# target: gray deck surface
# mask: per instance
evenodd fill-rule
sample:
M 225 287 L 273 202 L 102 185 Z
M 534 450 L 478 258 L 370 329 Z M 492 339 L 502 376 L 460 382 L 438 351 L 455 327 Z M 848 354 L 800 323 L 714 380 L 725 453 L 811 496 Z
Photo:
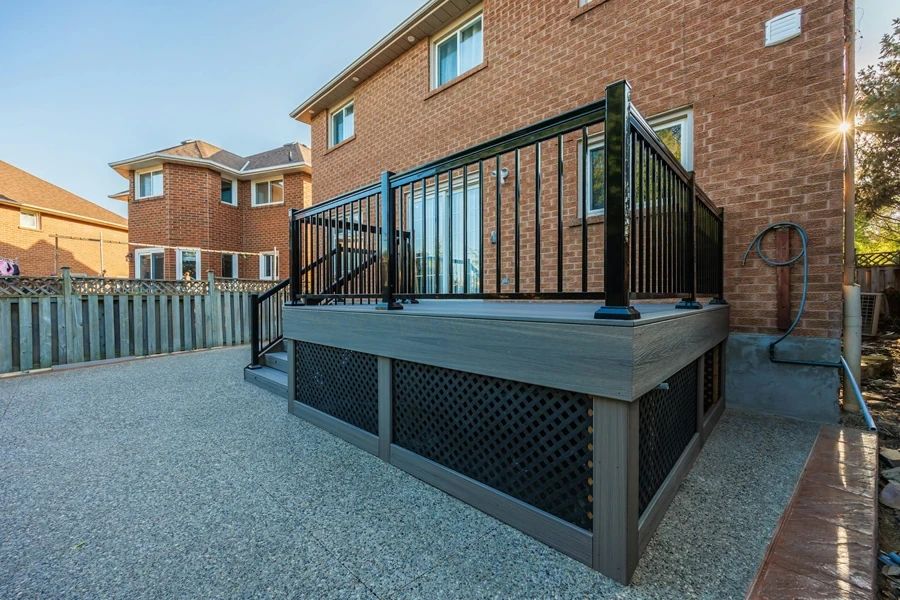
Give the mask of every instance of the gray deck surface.
M 624 320 L 596 319 L 593 313 L 602 306 L 602 302 L 592 303 L 577 302 L 446 300 L 422 300 L 417 304 L 403 304 L 403 310 L 378 311 L 382 314 L 398 317 L 414 315 L 421 316 L 470 318 L 589 324 L 599 326 L 633 327 L 655 322 L 697 314 L 697 310 L 675 308 L 676 299 L 663 303 L 635 303 L 634 307 L 641 313 L 641 318 L 633 321 Z M 347 304 L 343 305 L 321 305 L 302 307 L 303 310 L 351 311 L 375 311 L 375 304 Z M 702 311 L 727 309 L 726 305 L 703 305 Z
M 817 425 L 727 411 L 679 492 L 641 562 L 632 587 L 626 588 L 338 439 L 286 413 L 286 401 L 241 380 L 248 350 L 240 347 L 0 380 L 0 598 L 377 598 L 744 598 L 818 429 Z

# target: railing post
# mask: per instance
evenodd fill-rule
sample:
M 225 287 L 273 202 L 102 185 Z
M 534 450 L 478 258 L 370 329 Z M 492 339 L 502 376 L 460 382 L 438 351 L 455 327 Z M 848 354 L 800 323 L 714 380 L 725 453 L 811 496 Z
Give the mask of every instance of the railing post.
M 640 318 L 640 313 L 630 305 L 629 264 L 630 253 L 629 238 L 629 219 L 632 191 L 630 187 L 630 85 L 623 80 L 606 87 L 605 147 L 604 216 L 604 281 L 605 305 L 595 312 L 595 318 L 602 319 L 633 320 Z M 589 153 L 585 147 L 583 151 L 583 158 L 587 166 Z M 583 226 L 587 226 L 587 218 Z
M 293 305 L 297 300 L 300 295 L 300 287 L 301 285 L 300 276 L 301 241 L 300 237 L 301 231 L 300 225 L 295 216 L 297 209 L 293 208 L 289 211 L 290 224 L 289 225 L 289 275 L 290 279 L 289 304 Z
M 249 369 L 255 369 L 260 368 L 259 355 L 260 339 L 259 305 L 258 294 L 253 292 L 250 296 L 250 341 L 251 359 Z
M 718 244 L 718 268 L 719 292 L 717 296 L 710 301 L 710 304 L 717 305 L 726 305 L 728 304 L 724 297 L 724 247 L 725 243 L 724 236 L 724 208 L 719 208 L 719 221 L 718 225 L 719 231 Z
M 695 174 L 692 170 L 690 174 L 688 212 L 688 232 L 685 251 L 685 272 L 689 287 L 688 297 L 682 299 L 675 307 L 681 309 L 698 309 L 703 308 L 696 298 L 697 282 L 696 274 L 697 254 L 696 250 L 697 246 L 696 240 L 697 232 L 696 203 L 697 203 Z
M 395 204 L 393 200 L 393 195 L 390 183 L 391 172 L 386 171 L 382 173 L 381 190 L 381 252 L 380 263 L 382 282 L 382 299 L 376 306 L 376 310 L 398 310 L 404 308 L 393 297 L 397 287 L 397 249 Z

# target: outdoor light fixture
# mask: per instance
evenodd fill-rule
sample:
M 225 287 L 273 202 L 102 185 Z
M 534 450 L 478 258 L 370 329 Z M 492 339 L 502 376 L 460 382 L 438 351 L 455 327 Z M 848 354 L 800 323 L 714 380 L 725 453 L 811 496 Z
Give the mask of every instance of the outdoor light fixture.
M 413 35 L 409 35 L 407 38 L 407 40 L 411 43 L 415 42 L 416 40 L 416 39 Z
M 500 184 L 503 185 L 505 181 L 509 174 L 509 168 L 503 167 L 500 172 Z M 496 178 L 497 176 L 497 171 L 493 170 L 491 174 Z

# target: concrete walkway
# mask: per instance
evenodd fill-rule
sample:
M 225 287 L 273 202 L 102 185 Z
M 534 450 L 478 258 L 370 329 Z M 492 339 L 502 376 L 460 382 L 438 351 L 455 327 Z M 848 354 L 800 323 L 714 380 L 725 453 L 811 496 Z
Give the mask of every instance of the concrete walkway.
M 646 551 L 631 588 L 624 588 L 559 553 L 286 413 L 285 401 L 241 381 L 247 350 L 240 348 L 170 356 L 83 369 L 0 380 L 0 598 L 459 598 L 744 598 L 818 430 L 816 425 L 727 411 Z

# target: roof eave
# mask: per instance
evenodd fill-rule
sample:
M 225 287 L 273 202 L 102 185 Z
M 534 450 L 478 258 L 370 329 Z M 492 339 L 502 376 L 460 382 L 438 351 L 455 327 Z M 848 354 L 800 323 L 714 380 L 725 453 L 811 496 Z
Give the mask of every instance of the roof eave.
M 53 209 L 17 201 L 0 196 L 0 204 L 30 209 L 36 212 L 56 215 L 75 220 L 102 225 L 127 231 L 128 229 L 127 218 L 125 224 L 117 223 L 100 219 Z
M 154 161 L 196 165 L 209 167 L 235 176 L 239 179 L 252 175 L 267 173 L 284 172 L 300 170 L 310 172 L 310 165 L 304 161 L 286 163 L 258 169 L 246 170 L 238 170 L 208 159 L 179 156 L 162 153 L 150 153 L 129 159 L 109 163 L 109 166 L 125 177 L 129 177 L 128 171 L 134 170 L 136 164 Z

